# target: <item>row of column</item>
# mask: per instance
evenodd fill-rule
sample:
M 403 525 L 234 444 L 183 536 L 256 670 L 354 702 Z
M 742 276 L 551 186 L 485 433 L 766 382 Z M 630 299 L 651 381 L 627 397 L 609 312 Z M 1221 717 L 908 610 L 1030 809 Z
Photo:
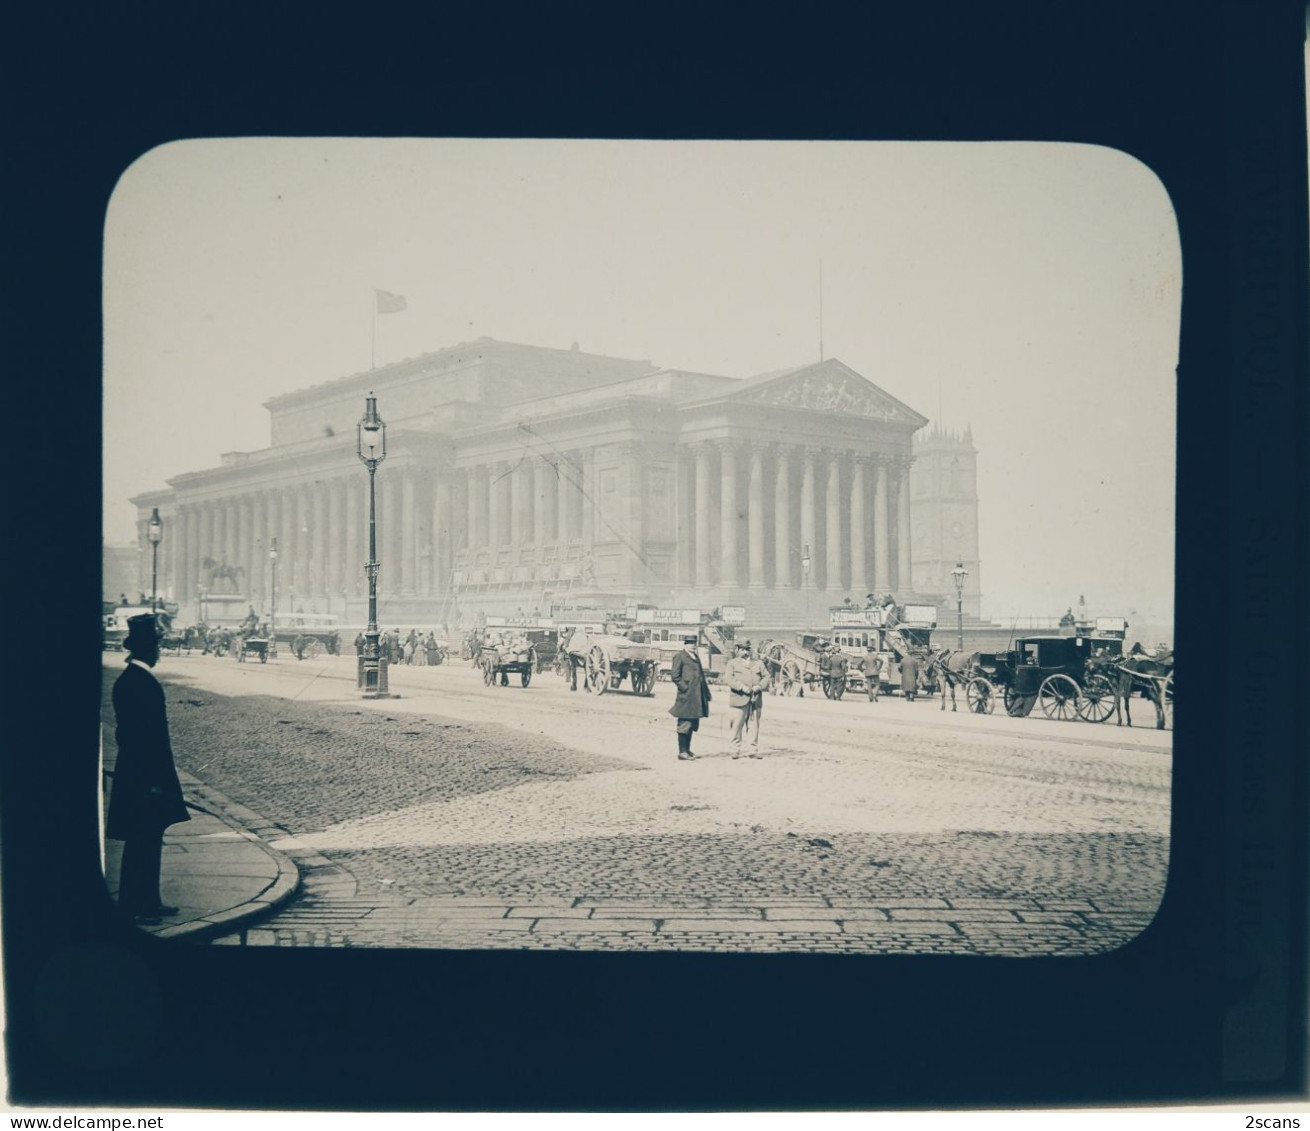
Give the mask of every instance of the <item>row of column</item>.
M 263 612 L 273 608 L 275 580 L 277 609 L 310 608 L 333 598 L 363 596 L 366 592 L 368 477 L 357 470 L 353 474 L 180 505 L 166 527 L 164 544 L 171 550 L 169 578 L 179 601 L 193 602 L 204 588 L 213 593 L 239 593 Z M 376 479 L 379 591 L 387 594 L 436 595 L 447 592 L 455 534 L 451 484 L 447 478 L 407 468 L 379 469 Z M 276 538 L 277 560 L 270 557 Z
M 548 457 L 526 457 L 517 461 L 496 461 L 466 469 L 467 518 L 463 546 L 474 553 L 506 547 L 537 546 L 581 540 L 590 547 L 594 537 L 594 499 L 588 485 L 595 479 L 593 450 Z
M 725 439 L 694 444 L 690 491 L 695 518 L 692 532 L 691 583 L 702 588 L 710 586 L 790 587 L 808 584 L 821 589 L 872 590 L 911 585 L 909 474 L 911 457 L 833 450 L 807 445 L 775 445 Z M 718 562 L 712 562 L 712 491 L 718 478 Z M 747 464 L 745 506 L 739 497 L 739 462 Z M 774 545 L 766 551 L 766 520 L 772 513 Z M 744 576 L 738 525 L 744 520 L 746 527 Z M 799 476 L 798 515 L 793 516 L 794 477 Z M 772 458 L 772 483 L 766 482 L 765 463 Z M 818 539 L 820 507 L 823 515 L 823 539 Z M 809 572 L 806 577 L 803 562 L 808 550 Z M 773 558 L 770 580 L 767 554 Z M 718 456 L 717 478 L 713 464 Z

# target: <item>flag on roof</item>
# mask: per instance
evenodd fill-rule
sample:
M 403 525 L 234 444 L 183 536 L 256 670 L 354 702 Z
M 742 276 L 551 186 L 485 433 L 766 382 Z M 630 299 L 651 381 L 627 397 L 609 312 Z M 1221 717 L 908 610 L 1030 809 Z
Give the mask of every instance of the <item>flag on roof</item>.
M 407 304 L 404 296 L 391 293 L 387 291 L 375 288 L 376 304 L 376 310 L 378 314 L 387 314 L 401 312 L 407 310 Z

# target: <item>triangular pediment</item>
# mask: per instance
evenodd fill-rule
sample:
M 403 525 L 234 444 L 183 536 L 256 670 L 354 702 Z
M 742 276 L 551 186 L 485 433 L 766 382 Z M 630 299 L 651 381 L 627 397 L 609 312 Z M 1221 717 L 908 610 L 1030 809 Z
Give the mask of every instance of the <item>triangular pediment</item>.
M 859 416 L 918 428 L 927 423 L 927 419 L 836 359 L 829 359 L 809 366 L 750 379 L 727 396 L 728 400 L 781 408 Z

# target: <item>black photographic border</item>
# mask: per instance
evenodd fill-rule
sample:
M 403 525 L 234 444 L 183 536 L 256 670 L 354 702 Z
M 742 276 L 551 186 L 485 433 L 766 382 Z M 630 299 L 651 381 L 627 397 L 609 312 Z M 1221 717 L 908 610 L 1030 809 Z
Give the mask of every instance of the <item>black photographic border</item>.
M 22 1105 L 341 1110 L 677 1110 L 924 1109 L 1167 1103 L 1305 1096 L 1306 673 L 1307 218 L 1302 6 L 1277 0 L 1262 4 L 967 5 L 867 10 L 610 11 L 573 24 L 552 7 L 492 17 L 391 6 L 339 19 L 332 9 L 263 11 L 256 25 L 222 14 L 108 10 L 59 22 L 35 12 L 10 17 L 5 75 L 6 358 L 10 374 L 12 496 L 20 500 L 5 560 L 11 604 L 3 754 L 3 932 L 10 1102 Z M 116 925 L 100 882 L 94 790 L 99 687 L 100 251 L 105 206 L 119 173 L 152 146 L 180 138 L 305 135 L 1075 141 L 1124 149 L 1157 172 L 1176 206 L 1184 264 L 1178 415 L 1177 648 L 1189 670 L 1179 688 L 1170 879 L 1157 921 L 1133 943 L 1104 957 L 1024 959 L 206 949 L 158 942 Z M 103 1029 L 106 1057 L 89 1065 L 60 1053 L 59 1026 Z M 117 1065 L 111 1052 L 141 1045 L 147 1054 Z

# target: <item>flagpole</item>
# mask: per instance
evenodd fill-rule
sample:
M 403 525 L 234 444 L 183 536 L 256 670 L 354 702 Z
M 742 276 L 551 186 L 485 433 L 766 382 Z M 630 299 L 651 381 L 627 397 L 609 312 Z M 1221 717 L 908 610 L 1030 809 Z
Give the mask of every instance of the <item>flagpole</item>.
M 375 349 L 376 327 L 377 299 L 376 292 L 372 301 L 370 361 L 370 370 L 375 369 Z

